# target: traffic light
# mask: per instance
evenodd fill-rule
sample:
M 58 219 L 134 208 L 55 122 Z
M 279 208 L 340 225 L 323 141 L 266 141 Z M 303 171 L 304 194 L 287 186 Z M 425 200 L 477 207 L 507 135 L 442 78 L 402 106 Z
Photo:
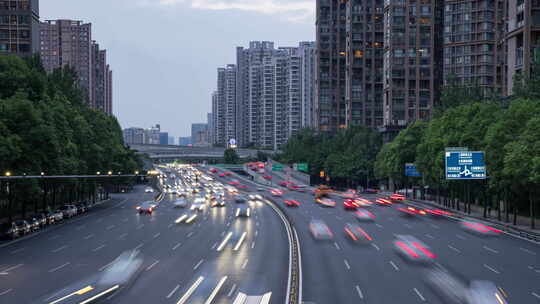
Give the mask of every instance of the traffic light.
M 320 176 L 321 178 L 325 177 L 325 171 L 320 171 Z

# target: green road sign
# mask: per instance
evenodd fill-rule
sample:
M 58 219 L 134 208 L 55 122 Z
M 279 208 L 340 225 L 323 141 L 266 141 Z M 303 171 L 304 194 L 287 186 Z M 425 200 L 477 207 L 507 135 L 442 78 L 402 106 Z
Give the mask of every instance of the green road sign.
M 282 164 L 274 163 L 272 165 L 272 171 L 283 171 L 283 166 Z
M 308 164 L 306 163 L 296 163 L 298 164 L 294 164 L 296 165 L 296 169 L 297 171 L 308 172 Z

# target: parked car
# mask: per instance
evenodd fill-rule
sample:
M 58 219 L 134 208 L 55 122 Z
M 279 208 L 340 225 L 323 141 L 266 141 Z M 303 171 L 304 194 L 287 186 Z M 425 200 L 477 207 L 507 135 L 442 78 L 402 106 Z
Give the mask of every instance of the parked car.
M 87 207 L 83 204 L 81 203 L 76 206 L 77 210 L 77 214 L 79 214 L 86 213 L 87 211 Z
M 52 213 L 43 214 L 45 217 L 47 221 L 47 224 L 50 225 L 55 224 L 55 218 L 54 213 L 50 212 Z
M 30 230 L 31 232 L 38 231 L 40 228 L 40 223 L 38 219 L 34 217 L 30 217 L 26 219 L 26 221 L 29 225 L 30 226 Z
M 53 211 L 52 214 L 54 217 L 56 223 L 61 222 L 64 218 L 64 213 L 60 210 L 55 210 L 57 211 Z
M 14 239 L 20 236 L 20 231 L 17 225 L 13 222 L 9 223 L 5 223 L 1 225 L 0 226 L 0 233 L 2 238 Z
M 34 217 L 39 221 L 40 227 L 45 227 L 48 223 L 48 219 L 46 215 L 44 214 L 39 214 Z
M 63 212 L 64 216 L 64 218 L 70 218 L 77 215 L 77 209 L 75 206 L 71 205 L 65 205 L 59 208 L 59 210 Z
M 20 233 L 20 235 L 24 235 L 30 233 L 31 231 L 31 227 L 27 221 L 25 220 L 16 220 L 14 223 L 15 227 L 16 226 Z

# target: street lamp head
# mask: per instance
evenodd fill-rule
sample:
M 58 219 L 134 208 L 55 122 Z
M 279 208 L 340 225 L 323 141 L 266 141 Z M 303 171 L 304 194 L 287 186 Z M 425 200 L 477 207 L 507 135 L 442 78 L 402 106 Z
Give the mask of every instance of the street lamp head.
M 121 172 L 119 170 L 118 175 L 121 175 Z
M 11 172 L 10 171 L 6 171 L 8 172 L 5 172 L 5 176 L 9 176 L 7 177 L 11 176 Z
M 135 175 L 138 175 L 139 173 L 139 171 L 135 171 Z
M 96 175 L 100 175 L 101 173 L 102 172 L 98 171 L 97 170 Z
M 108 171 L 108 175 L 112 175 L 112 171 Z
M 42 177 L 43 176 L 45 175 L 45 172 L 42 172 L 40 173 Z

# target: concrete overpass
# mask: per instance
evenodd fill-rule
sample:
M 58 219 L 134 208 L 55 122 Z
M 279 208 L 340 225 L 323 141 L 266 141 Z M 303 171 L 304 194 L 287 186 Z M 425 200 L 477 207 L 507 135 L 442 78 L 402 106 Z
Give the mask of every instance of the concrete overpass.
M 208 161 L 217 161 L 222 160 L 225 148 L 215 147 L 194 147 L 170 145 L 135 144 L 134 144 L 129 147 L 139 153 L 148 155 L 149 158 L 155 161 L 172 161 L 176 160 L 197 161 L 207 160 Z M 241 158 L 256 157 L 258 150 L 252 149 L 236 149 L 236 151 Z

